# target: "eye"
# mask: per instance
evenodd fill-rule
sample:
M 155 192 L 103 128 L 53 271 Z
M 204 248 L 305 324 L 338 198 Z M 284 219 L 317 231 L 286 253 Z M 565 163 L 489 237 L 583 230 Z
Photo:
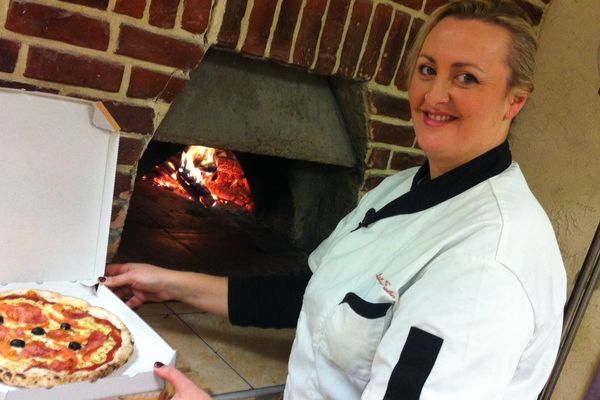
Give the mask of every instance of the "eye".
M 465 85 L 479 84 L 479 80 L 473 75 L 469 73 L 463 73 L 459 75 L 458 74 L 457 80 L 461 83 Z
M 419 73 L 424 76 L 432 76 L 436 75 L 436 72 L 434 68 L 426 64 L 419 66 L 418 69 Z

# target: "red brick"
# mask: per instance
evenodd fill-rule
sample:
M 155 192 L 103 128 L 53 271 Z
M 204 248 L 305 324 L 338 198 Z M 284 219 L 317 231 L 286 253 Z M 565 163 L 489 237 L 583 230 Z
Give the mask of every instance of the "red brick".
M 29 91 L 45 92 L 46 93 L 58 94 L 59 92 L 58 90 L 45 88 L 16 81 L 10 81 L 0 80 L 0 87 L 15 89 L 19 89 Z
M 426 160 L 426 157 L 422 155 L 411 154 L 405 153 L 394 153 L 391 160 L 390 165 L 391 168 L 398 171 L 414 167 L 423 165 Z
M 149 11 L 149 23 L 154 26 L 162 28 L 173 28 L 175 24 L 175 21 L 179 4 L 179 0 L 152 0 Z
M 543 13 L 543 9 L 540 8 L 524 0 L 516 0 L 516 2 L 527 14 L 531 20 L 534 25 L 538 25 L 541 21 Z
M 103 103 L 119 125 L 122 131 L 139 133 L 144 134 L 152 134 L 154 131 L 154 108 L 136 106 L 110 101 L 104 101 Z
M 125 223 L 128 209 L 127 205 L 123 204 L 113 204 L 112 208 L 110 229 L 111 231 L 109 240 L 112 241 L 119 238 L 112 237 L 114 230 L 118 230 L 118 235 L 120 238 L 121 232 L 120 231 L 123 227 Z M 118 203 L 123 203 L 123 200 L 117 200 Z M 109 247 L 109 252 L 112 251 Z M 113 250 L 116 252 L 116 249 Z
M 113 259 L 117 253 L 120 245 L 122 230 L 122 226 L 117 229 L 113 229 L 111 223 L 111 230 L 109 233 L 109 240 L 107 250 L 107 255 L 106 262 L 107 264 L 111 263 Z
M 102 50 L 107 50 L 109 41 L 110 28 L 107 22 L 64 10 L 39 4 L 13 1 L 10 5 L 7 15 L 6 28 L 15 32 L 55 40 L 79 46 Z
M 111 222 L 114 222 L 119 215 L 120 211 L 123 210 L 123 207 L 114 205 L 112 206 L 111 217 Z
M 186 85 L 187 80 L 177 78 L 164 74 L 137 67 L 132 67 L 130 82 L 127 94 L 128 97 L 137 98 L 159 98 L 167 102 L 172 102 Z
M 316 72 L 322 74 L 330 74 L 335 66 L 336 60 L 336 55 L 342 38 L 344 25 L 348 16 L 348 11 L 351 0 L 331 0 L 329 7 L 327 16 L 323 30 L 315 68 Z
M 406 65 L 406 59 L 408 52 L 412 47 L 416 38 L 416 36 L 421 26 L 423 25 L 424 21 L 420 19 L 414 19 L 410 31 L 409 36 L 406 42 L 405 48 L 400 67 L 396 75 L 395 84 L 398 89 L 406 91 L 408 88 L 408 84 L 405 79 L 405 69 L 410 67 Z
M 298 35 L 296 41 L 294 53 L 294 64 L 305 67 L 310 66 L 314 60 L 316 48 L 321 29 L 322 19 L 327 4 L 327 0 L 313 0 L 306 3 L 304 10 Z
M 424 10 L 426 14 L 430 14 L 438 8 L 445 4 L 449 3 L 449 0 L 427 0 Z
M 26 69 L 24 74 L 26 77 L 54 82 L 103 90 L 111 92 L 117 92 L 120 87 L 124 69 L 122 65 L 116 63 L 103 61 L 99 59 L 80 55 L 71 55 L 44 48 L 32 47 L 29 51 Z
M 358 72 L 358 77 L 362 79 L 369 80 L 372 78 L 375 72 L 379 58 L 381 49 L 385 35 L 389 28 L 393 10 L 393 9 L 390 5 L 380 3 L 376 8 L 367 41 L 367 45 L 363 54 Z
M 368 168 L 381 169 L 387 169 L 387 165 L 389 160 L 391 151 L 389 149 L 377 148 L 372 148 L 370 156 L 367 165 Z
M 20 48 L 20 43 L 0 38 L 0 72 L 13 72 L 15 68 Z
M 139 159 L 143 150 L 145 143 L 145 141 L 137 139 L 129 138 L 122 137 L 119 142 L 119 149 L 118 154 L 117 163 L 121 165 L 129 165 L 133 166 Z
M 385 85 L 389 85 L 391 82 L 397 69 L 401 54 L 404 41 L 410 21 L 410 16 L 404 13 L 397 11 L 390 29 L 378 72 L 375 79 L 376 82 Z
M 255 0 L 251 13 L 249 21 L 249 25 L 247 35 L 243 46 L 242 51 L 249 54 L 261 57 L 264 55 L 274 17 L 277 2 L 270 0 Z
M 368 99 L 369 109 L 372 114 L 389 116 L 390 117 L 399 118 L 406 121 L 411 120 L 410 107 L 408 100 L 384 94 L 378 92 L 370 91 L 368 94 Z
M 415 140 L 414 128 L 407 126 L 401 126 L 388 124 L 377 121 L 369 121 L 369 138 L 374 142 L 390 144 L 406 147 L 412 147 Z
M 291 49 L 294 31 L 296 24 L 299 19 L 299 14 L 302 1 L 300 0 L 283 0 L 281 6 L 277 25 L 274 32 L 274 36 L 271 44 L 270 53 L 270 57 L 274 59 L 286 62 L 288 61 Z
M 60 1 L 71 3 L 78 4 L 103 10 L 107 10 L 109 0 L 62 0 Z
M 423 0 L 392 0 L 397 3 L 411 8 L 416 10 L 420 10 L 423 4 Z
M 190 32 L 201 34 L 205 32 L 208 26 L 208 24 L 212 7 L 212 0 L 184 0 L 184 9 L 182 17 L 182 28 Z
M 114 9 L 115 12 L 133 17 L 138 19 L 142 18 L 145 10 L 146 4 L 146 0 L 116 0 L 116 3 Z
M 130 26 L 122 25 L 117 53 L 134 58 L 188 70 L 194 68 L 201 60 L 204 53 L 201 47 L 192 43 L 179 40 L 169 37 L 149 32 Z
M 218 45 L 229 48 L 235 48 L 239 39 L 241 23 L 247 7 L 247 0 L 227 0 L 225 12 L 218 36 Z
M 373 189 L 379 185 L 387 176 L 383 175 L 371 175 L 366 178 L 362 188 L 363 191 L 369 191 Z
M 131 174 L 127 174 L 119 172 L 117 172 L 115 176 L 114 199 L 121 199 L 130 198 L 131 192 L 133 185 L 133 178 Z
M 341 59 L 338 74 L 347 77 L 353 77 L 358 63 L 363 42 L 373 8 L 373 4 L 371 0 L 356 0 L 352 12 L 351 20 L 347 31 L 341 55 Z

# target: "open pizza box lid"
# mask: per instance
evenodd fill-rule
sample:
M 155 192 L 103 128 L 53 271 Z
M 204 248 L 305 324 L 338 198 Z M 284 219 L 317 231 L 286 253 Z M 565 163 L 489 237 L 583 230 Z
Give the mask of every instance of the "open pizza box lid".
M 131 332 L 135 343 L 134 353 L 127 364 L 112 374 L 93 383 L 88 382 L 62 385 L 49 389 L 20 389 L 0 384 L 0 400 L 63 399 L 99 399 L 160 389 L 164 385 L 152 372 L 153 362 L 158 361 L 174 364 L 175 352 L 164 340 L 109 290 L 102 286 L 96 291 L 92 286 L 105 270 L 118 145 L 118 126 L 102 104 L 59 96 L 6 89 L 0 89 L 0 109 L 2 113 L 0 157 L 3 165 L 0 169 L 2 192 L 0 199 L 0 252 L 3 261 L 0 270 L 0 291 L 22 288 L 49 290 L 84 299 L 93 305 L 102 307 L 118 315 Z

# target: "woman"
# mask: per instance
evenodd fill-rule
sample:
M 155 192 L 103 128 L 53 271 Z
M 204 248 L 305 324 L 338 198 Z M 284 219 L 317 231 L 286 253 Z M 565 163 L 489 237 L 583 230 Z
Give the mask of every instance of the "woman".
M 536 45 L 534 32 L 512 0 L 460 0 L 437 10 L 423 27 L 409 57 L 409 98 L 417 141 L 428 158 L 424 167 L 399 172 L 368 193 L 308 259 L 312 275 L 283 278 L 230 279 L 170 271 L 147 265 L 127 264 L 109 266 L 106 286 L 131 290 L 131 307 L 146 301 L 179 300 L 230 319 L 235 324 L 261 326 L 297 326 L 297 333 L 290 358 L 286 392 L 287 399 L 535 399 L 549 376 L 559 344 L 566 289 L 564 268 L 551 225 L 511 157 L 507 141 L 510 124 L 525 104 L 532 89 L 533 62 Z M 172 367 L 162 367 L 156 373 L 172 381 L 177 389 L 176 399 L 207 398 Z

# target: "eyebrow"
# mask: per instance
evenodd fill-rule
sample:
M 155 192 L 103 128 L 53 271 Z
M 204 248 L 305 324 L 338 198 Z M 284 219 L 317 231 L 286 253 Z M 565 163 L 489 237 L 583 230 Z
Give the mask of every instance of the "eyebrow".
M 480 71 L 480 72 L 485 73 L 485 72 L 482 68 L 477 65 L 472 63 L 461 62 L 457 62 L 450 65 L 452 66 L 450 67 L 457 68 L 472 67 Z M 422 57 L 435 64 L 436 62 L 434 58 L 430 56 L 424 54 L 420 54 L 419 57 Z

